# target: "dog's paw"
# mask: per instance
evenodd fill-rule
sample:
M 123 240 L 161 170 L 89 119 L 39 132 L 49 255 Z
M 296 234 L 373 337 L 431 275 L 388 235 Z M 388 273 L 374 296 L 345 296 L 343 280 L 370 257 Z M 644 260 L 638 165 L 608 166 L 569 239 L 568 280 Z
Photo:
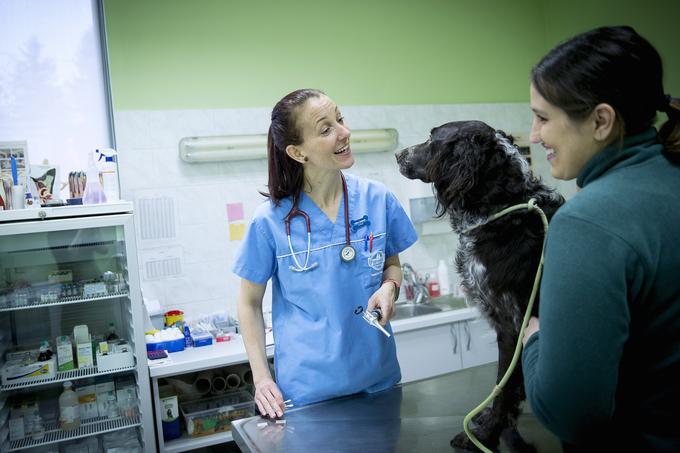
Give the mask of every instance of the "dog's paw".
M 455 449 L 473 452 L 477 452 L 481 451 L 469 438 L 465 432 L 461 432 L 450 441 L 450 445 Z M 488 435 L 485 430 L 472 429 L 472 431 L 479 441 L 487 448 L 491 450 L 497 450 L 499 442 L 499 435 Z
M 486 426 L 489 422 L 492 416 L 492 410 L 490 407 L 486 407 L 476 415 L 471 420 L 474 425 L 479 426 Z

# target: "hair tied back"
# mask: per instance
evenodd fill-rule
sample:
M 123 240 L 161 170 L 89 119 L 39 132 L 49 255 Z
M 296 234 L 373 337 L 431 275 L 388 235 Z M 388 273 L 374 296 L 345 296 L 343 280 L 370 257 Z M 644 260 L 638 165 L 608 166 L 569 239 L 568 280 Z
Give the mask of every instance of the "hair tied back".
M 669 94 L 665 94 L 661 96 L 657 110 L 659 111 L 666 112 L 670 110 L 672 100 L 672 96 Z

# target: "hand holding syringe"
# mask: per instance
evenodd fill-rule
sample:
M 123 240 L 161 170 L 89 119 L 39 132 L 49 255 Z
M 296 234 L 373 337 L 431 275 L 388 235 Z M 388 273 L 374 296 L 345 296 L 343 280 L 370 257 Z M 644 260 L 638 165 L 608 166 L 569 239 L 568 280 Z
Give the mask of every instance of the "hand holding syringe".
M 370 311 L 363 311 L 363 319 L 369 324 L 374 327 L 378 329 L 385 335 L 389 338 L 392 335 L 378 322 L 382 317 L 382 313 L 380 308 L 376 308 Z

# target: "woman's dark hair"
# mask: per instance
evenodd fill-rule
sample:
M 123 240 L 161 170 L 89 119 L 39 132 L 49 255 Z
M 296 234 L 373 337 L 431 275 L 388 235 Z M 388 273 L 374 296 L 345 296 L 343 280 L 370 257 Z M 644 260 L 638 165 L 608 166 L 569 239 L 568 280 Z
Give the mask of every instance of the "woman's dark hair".
M 302 131 L 298 123 L 300 108 L 310 98 L 325 95 L 322 91 L 315 89 L 302 89 L 291 92 L 284 97 L 272 108 L 271 121 L 268 133 L 268 193 L 260 192 L 267 197 L 278 207 L 281 199 L 293 195 L 293 202 L 291 212 L 295 210 L 304 184 L 303 169 L 301 164 L 288 156 L 285 150 L 288 145 L 298 145 L 303 142 Z
M 597 28 L 576 36 L 560 44 L 543 57 L 531 72 L 531 83 L 544 99 L 565 111 L 572 120 L 585 119 L 599 103 L 607 103 L 615 109 L 619 124 L 619 138 L 640 133 L 652 126 L 656 118 L 656 111 L 664 111 L 670 119 L 661 127 L 659 134 L 666 153 L 680 157 L 680 100 L 664 94 L 662 79 L 662 61 L 654 47 L 631 27 L 627 26 Z

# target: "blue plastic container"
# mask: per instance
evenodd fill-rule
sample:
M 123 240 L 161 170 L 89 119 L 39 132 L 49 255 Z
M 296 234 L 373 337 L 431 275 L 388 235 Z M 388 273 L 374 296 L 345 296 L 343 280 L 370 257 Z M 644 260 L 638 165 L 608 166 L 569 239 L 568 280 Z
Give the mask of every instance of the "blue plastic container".
M 165 350 L 170 353 L 170 352 L 174 352 L 183 351 L 185 348 L 185 342 L 184 338 L 180 338 L 175 340 L 162 342 L 152 343 L 146 343 L 147 351 L 160 350 Z

